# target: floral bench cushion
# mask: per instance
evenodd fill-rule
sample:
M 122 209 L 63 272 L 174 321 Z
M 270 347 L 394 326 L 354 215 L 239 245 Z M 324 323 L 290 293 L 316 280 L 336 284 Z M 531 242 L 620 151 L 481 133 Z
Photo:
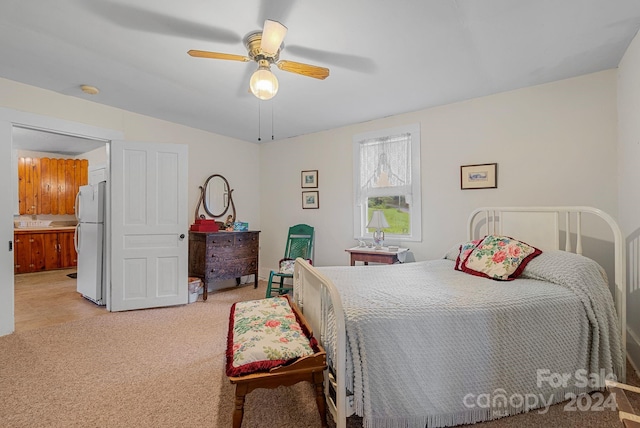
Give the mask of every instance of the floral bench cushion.
M 226 376 L 239 376 L 259 371 L 266 371 L 274 367 L 289 363 L 298 358 L 315 354 L 318 350 L 316 341 L 308 332 L 304 331 L 286 296 L 279 296 L 270 298 L 234 303 L 231 309 L 226 355 L 227 359 Z

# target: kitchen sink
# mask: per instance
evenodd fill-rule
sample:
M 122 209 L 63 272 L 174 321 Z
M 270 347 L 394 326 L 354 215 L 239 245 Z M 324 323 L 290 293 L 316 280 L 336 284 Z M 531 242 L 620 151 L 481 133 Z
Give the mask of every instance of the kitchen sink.
M 19 221 L 14 221 L 14 224 L 15 228 L 35 228 L 50 227 L 52 220 L 21 220 Z

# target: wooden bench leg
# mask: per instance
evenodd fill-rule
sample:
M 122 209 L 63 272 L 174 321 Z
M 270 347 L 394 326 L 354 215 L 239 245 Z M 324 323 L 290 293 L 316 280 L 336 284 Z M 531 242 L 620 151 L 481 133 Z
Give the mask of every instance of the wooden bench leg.
M 243 418 L 244 406 L 245 398 L 248 390 L 247 385 L 236 384 L 235 408 L 233 414 L 233 428 L 241 428 Z
M 323 385 L 324 378 L 322 370 L 321 372 L 313 372 L 313 383 L 315 388 L 316 396 L 316 401 L 321 420 L 322 428 L 327 427 L 326 408 L 326 402 L 324 392 L 324 383 Z

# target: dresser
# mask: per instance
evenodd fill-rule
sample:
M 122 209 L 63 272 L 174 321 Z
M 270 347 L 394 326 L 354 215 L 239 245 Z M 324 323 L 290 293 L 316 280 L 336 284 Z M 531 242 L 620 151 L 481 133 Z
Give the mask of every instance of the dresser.
M 202 278 L 204 283 L 203 300 L 207 299 L 208 285 L 214 282 L 234 278 L 239 285 L 241 276 L 253 274 L 255 276 L 254 287 L 257 288 L 258 282 L 259 231 L 231 232 L 197 232 L 191 231 L 189 235 L 189 275 Z

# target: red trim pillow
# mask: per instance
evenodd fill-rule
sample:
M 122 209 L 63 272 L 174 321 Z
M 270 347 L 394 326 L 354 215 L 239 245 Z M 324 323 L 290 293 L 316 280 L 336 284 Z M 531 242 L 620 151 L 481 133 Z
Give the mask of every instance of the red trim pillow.
M 462 271 L 462 263 L 483 239 L 476 239 L 478 240 L 473 240 L 463 244 L 460 246 L 459 251 L 458 257 L 457 257 L 455 262 L 454 269 L 457 270 Z
M 463 261 L 461 265 L 462 271 L 474 275 L 481 276 L 495 280 L 508 281 L 517 278 L 522 272 L 530 260 L 542 253 L 542 251 L 525 243 L 506 236 L 488 235 L 477 245 Z

